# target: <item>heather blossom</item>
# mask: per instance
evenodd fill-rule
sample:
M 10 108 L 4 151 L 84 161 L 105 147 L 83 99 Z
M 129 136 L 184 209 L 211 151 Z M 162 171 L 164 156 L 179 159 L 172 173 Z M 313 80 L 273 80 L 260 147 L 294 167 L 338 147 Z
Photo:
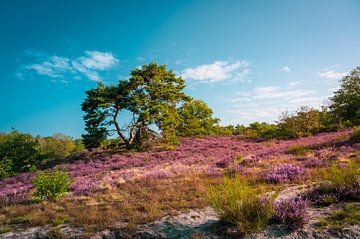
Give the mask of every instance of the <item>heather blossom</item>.
M 279 164 L 281 165 L 276 165 L 272 170 L 266 173 L 265 177 L 265 181 L 269 182 L 270 183 L 277 183 L 290 182 L 296 180 L 302 180 L 306 178 L 308 173 L 306 169 L 301 166 L 293 164 Z
M 111 174 L 112 179 L 116 181 L 129 181 L 143 177 L 148 177 L 147 173 L 158 169 L 162 169 L 166 168 L 167 172 L 162 172 L 154 173 L 154 176 L 169 173 L 167 176 L 171 177 L 182 174 L 197 173 L 202 173 L 216 175 L 221 174 L 222 171 L 230 170 L 236 166 L 235 157 L 240 154 L 245 156 L 242 165 L 237 172 L 242 173 L 252 169 L 245 166 L 256 166 L 257 163 L 283 154 L 289 147 L 300 144 L 308 146 L 322 144 L 329 142 L 338 137 L 347 137 L 351 134 L 351 130 L 339 132 L 325 133 L 305 138 L 290 140 L 275 140 L 270 148 L 265 142 L 248 142 L 242 140 L 237 136 L 206 137 L 199 139 L 190 137 L 188 138 L 183 138 L 181 143 L 175 150 L 158 152 L 154 151 L 105 155 L 99 150 L 92 152 L 85 152 L 76 160 L 57 166 L 60 168 L 68 171 L 71 177 L 74 181 L 72 188 L 75 194 L 89 194 L 97 190 L 107 175 Z M 31 181 L 35 174 L 33 173 L 24 173 L 6 179 L 0 180 L 0 196 L 4 201 L 4 198 L 22 198 L 29 194 L 32 188 Z M 283 175 L 279 169 L 279 175 L 273 173 L 273 179 L 269 173 L 269 179 L 272 180 L 278 178 L 283 181 L 287 181 L 302 177 L 299 173 L 304 171 L 296 166 L 290 168 L 292 173 L 289 175 L 285 171 Z M 349 146 L 345 146 L 339 150 L 335 147 L 328 150 L 334 152 L 339 156 L 345 155 L 354 150 Z M 216 166 L 224 167 L 224 170 Z
M 172 176 L 173 176 L 173 174 L 164 170 L 160 170 L 162 169 L 158 170 L 151 171 L 145 174 L 145 178 L 168 178 Z
M 285 199 L 275 200 L 273 205 L 274 207 L 275 212 L 274 219 L 279 222 L 284 223 L 291 227 L 292 228 L 297 228 L 301 226 L 305 223 L 307 222 L 308 218 L 307 212 L 308 206 L 308 202 L 300 197 L 295 197 L 297 198 Z
M 95 181 L 88 177 L 77 177 L 75 181 L 71 186 L 71 188 L 76 195 L 90 195 L 90 193 L 97 191 L 99 188 L 98 184 Z

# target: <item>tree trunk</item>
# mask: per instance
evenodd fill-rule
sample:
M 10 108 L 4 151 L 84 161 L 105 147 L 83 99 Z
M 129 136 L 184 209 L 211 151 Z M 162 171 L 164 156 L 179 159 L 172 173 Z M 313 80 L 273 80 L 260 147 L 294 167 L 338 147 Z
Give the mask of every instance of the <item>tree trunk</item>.
M 127 150 L 130 150 L 131 148 L 131 144 L 127 138 L 126 140 L 126 138 L 122 133 L 120 128 L 116 120 L 119 112 L 119 108 L 116 108 L 115 115 L 114 113 L 113 120 L 114 124 L 116 129 L 116 131 L 119 136 L 124 142 Z

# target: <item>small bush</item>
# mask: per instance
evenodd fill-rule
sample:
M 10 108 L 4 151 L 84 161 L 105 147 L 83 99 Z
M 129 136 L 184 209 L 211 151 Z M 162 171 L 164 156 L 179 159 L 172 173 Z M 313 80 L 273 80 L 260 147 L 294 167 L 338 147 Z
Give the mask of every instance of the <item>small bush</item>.
M 270 198 L 261 197 L 259 193 L 249 187 L 245 182 L 241 182 L 239 178 L 232 179 L 226 178 L 223 185 L 210 188 L 209 193 L 209 200 L 211 205 L 223 221 L 230 223 L 236 224 L 244 234 L 261 229 L 269 222 L 273 215 L 272 199 Z
M 335 165 L 331 168 L 329 173 L 326 177 L 328 178 L 331 183 L 338 187 L 351 187 L 358 184 L 358 180 L 360 175 L 359 166 L 354 162 L 350 162 L 348 166 L 342 167 Z
M 217 136 L 228 136 L 233 134 L 234 132 L 234 127 L 230 125 L 226 126 L 216 125 L 213 128 L 213 134 Z
M 323 119 L 327 117 L 322 117 L 325 113 L 325 111 L 320 111 L 316 109 L 306 107 L 302 107 L 294 113 L 290 114 L 287 112 L 283 114 L 279 121 L 278 126 L 280 128 L 282 136 L 293 138 L 306 137 L 323 131 L 326 129 L 326 125 L 324 125 Z
M 360 200 L 360 184 L 358 180 L 360 175 L 358 164 L 352 162 L 346 167 L 340 167 L 336 165 L 329 169 L 325 173 L 325 178 L 329 181 L 324 183 L 323 183 L 308 192 L 306 196 L 311 202 L 317 205 L 327 205 L 332 202 L 345 201 Z
M 65 137 L 61 138 L 49 137 L 40 138 L 40 136 L 37 140 L 39 144 L 39 151 L 43 160 L 44 161 L 59 160 L 64 158 L 70 155 L 70 153 L 74 147 L 72 140 Z
M 235 160 L 236 162 L 236 163 L 240 164 L 244 162 L 244 157 L 242 155 L 238 155 Z
M 299 156 L 303 156 L 310 152 L 311 151 L 307 146 L 301 145 L 295 145 L 290 147 L 289 147 L 286 152 L 286 153 L 295 155 Z
M 34 196 L 38 197 L 42 199 L 56 200 L 59 197 L 65 194 L 68 190 L 68 189 L 70 182 L 69 176 L 67 172 L 66 171 L 58 170 L 52 170 L 54 171 L 46 172 L 42 172 L 37 175 L 33 180 L 32 183 L 33 185 L 36 189 Z
M 352 135 L 349 140 L 349 142 L 353 144 L 356 143 L 360 143 L 360 126 L 356 126 L 358 127 L 354 127 L 354 129 Z
M 327 206 L 329 206 L 330 205 L 338 202 L 338 199 L 336 195 L 332 194 L 323 194 L 325 195 L 320 195 L 319 198 L 320 199 L 318 203 L 318 205 Z
M 303 180 L 307 178 L 308 173 L 306 169 L 300 166 L 292 164 L 281 164 L 276 166 L 270 171 L 265 175 L 265 181 L 269 183 L 280 183 L 291 182 L 297 180 Z
M 289 227 L 294 229 L 297 228 L 301 227 L 303 224 L 307 222 L 308 218 L 307 214 L 308 202 L 299 197 L 296 198 L 283 200 L 279 200 L 274 202 L 274 206 L 275 214 L 274 219 L 279 222 L 287 224 Z
M 279 137 L 279 129 L 277 125 L 265 123 L 266 122 L 258 123 L 260 122 L 255 122 L 250 124 L 248 129 L 253 130 L 255 131 L 258 137 L 265 139 L 273 139 Z

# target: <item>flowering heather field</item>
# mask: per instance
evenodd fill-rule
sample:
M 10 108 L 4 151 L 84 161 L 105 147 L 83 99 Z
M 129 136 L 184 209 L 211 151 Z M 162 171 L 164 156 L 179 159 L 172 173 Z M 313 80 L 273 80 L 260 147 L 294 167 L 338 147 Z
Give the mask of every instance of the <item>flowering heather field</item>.
M 80 156 L 80 160 L 75 160 L 70 163 L 63 164 L 56 166 L 68 170 L 73 180 L 71 190 L 74 195 L 89 195 L 94 192 L 119 187 L 122 183 L 144 178 L 167 178 L 190 174 L 201 174 L 211 176 L 217 176 L 227 172 L 236 172 L 258 176 L 271 183 L 288 182 L 295 180 L 304 180 L 308 174 L 309 169 L 327 164 L 329 160 L 339 158 L 356 150 L 360 146 L 356 145 L 349 146 L 345 143 L 340 144 L 351 135 L 352 129 L 339 132 L 323 133 L 315 136 L 293 140 L 278 140 L 259 142 L 251 142 L 242 140 L 236 136 L 197 138 L 183 138 L 181 144 L 176 150 L 156 152 L 158 151 L 117 154 L 106 156 L 100 152 L 94 153 L 87 152 Z M 28 197 L 33 189 L 31 185 L 31 180 L 36 173 L 25 173 L 0 181 L 0 198 L 2 202 L 17 201 Z M 287 149 L 295 145 L 304 145 L 312 150 L 305 156 L 298 156 L 287 153 Z

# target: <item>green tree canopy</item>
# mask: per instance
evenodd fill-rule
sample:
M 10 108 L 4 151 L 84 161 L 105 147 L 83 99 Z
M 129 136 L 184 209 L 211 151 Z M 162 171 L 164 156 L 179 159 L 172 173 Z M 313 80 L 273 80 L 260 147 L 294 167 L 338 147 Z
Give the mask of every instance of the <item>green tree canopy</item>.
M 311 108 L 304 106 L 303 105 L 300 109 L 293 114 L 289 114 L 288 112 L 283 113 L 278 124 L 278 128 L 279 127 L 283 136 L 288 137 L 294 138 L 303 137 L 309 136 L 324 130 L 324 122 L 322 122 L 322 117 L 323 113 L 317 109 Z
M 213 117 L 213 113 L 212 109 L 208 107 L 208 106 L 205 102 L 198 100 L 192 100 L 183 104 L 179 109 L 179 114 L 181 121 L 178 127 L 178 135 L 183 136 L 197 136 L 210 135 L 214 134 L 214 126 L 219 123 L 219 119 Z
M 20 133 L 15 130 L 5 135 L 1 135 L 0 140 L 0 164 L 9 168 L 9 172 L 19 172 L 28 171 L 32 169 L 39 164 L 38 157 L 38 144 L 30 134 Z
M 330 109 L 334 112 L 336 117 L 340 120 L 349 122 L 352 124 L 360 124 L 360 67 L 356 67 L 358 68 L 353 69 L 350 74 L 344 77 L 341 81 L 341 85 L 339 90 L 335 92 L 333 97 L 330 98 L 331 102 Z
M 176 77 L 172 70 L 167 70 L 165 65 L 158 66 L 157 64 L 152 63 L 133 70 L 129 80 L 120 80 L 118 86 L 107 86 L 101 83 L 96 88 L 86 92 L 87 96 L 82 105 L 82 109 L 85 113 L 84 117 L 87 134 L 83 135 L 84 143 L 87 148 L 98 147 L 108 134 L 114 131 L 125 144 L 127 149 L 134 147 L 140 147 L 143 139 L 157 133 L 149 127 L 153 125 L 156 126 L 166 142 L 173 144 L 177 143 L 176 132 L 176 128 L 180 121 L 177 109 L 177 106 L 185 101 L 190 99 L 183 91 L 186 82 L 180 77 Z M 130 119 L 126 118 L 123 113 L 127 113 L 131 115 Z M 120 122 L 126 122 L 121 125 Z

